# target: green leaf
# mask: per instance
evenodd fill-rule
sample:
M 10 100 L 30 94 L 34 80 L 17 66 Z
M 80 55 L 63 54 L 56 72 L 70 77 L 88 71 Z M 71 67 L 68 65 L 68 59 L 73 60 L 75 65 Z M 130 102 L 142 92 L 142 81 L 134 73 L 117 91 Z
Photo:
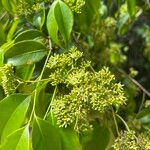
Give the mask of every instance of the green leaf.
M 0 24 L 0 30 L 1 28 L 0 33 L 0 46 L 6 42 L 6 34 L 4 28 L 2 24 Z M 0 7 L 0 9 L 1 9 L 1 8 Z
M 11 41 L 13 38 L 13 36 L 16 30 L 19 23 L 20 23 L 20 19 L 16 18 L 18 19 L 15 18 L 9 31 L 7 35 L 7 41 Z
M 58 28 L 66 43 L 67 41 L 68 43 L 69 37 L 70 39 L 70 34 L 72 30 L 73 24 L 73 15 L 69 7 L 63 2 L 58 0 L 54 10 L 55 17 L 57 22 Z
M 36 117 L 35 118 L 33 126 L 32 140 L 33 146 L 33 150 L 61 150 L 61 143 L 59 134 L 56 128 L 46 121 L 43 120 Z
M 23 100 L 27 97 L 26 95 L 18 94 L 14 94 L 12 95 L 11 95 L 5 98 L 1 101 L 0 102 L 0 137 L 1 135 L 1 134 L 5 126 L 5 125 L 7 122 L 9 118 L 13 112 L 22 101 L 23 103 Z
M 0 47 L 0 67 L 3 66 L 4 62 L 4 53 L 15 43 L 12 41 L 5 43 Z
M 1 122 L 4 123 L 3 131 L 2 132 L 1 141 L 4 141 L 7 136 L 16 130 L 19 129 L 23 122 L 25 118 L 29 105 L 31 97 L 30 96 L 28 97 L 18 105 L 15 107 L 14 108 L 11 112 L 10 114 L 9 112 L 9 117 L 8 115 L 6 116 L 4 115 L 7 113 L 6 110 L 2 110 L 4 111 L 2 114 L 2 118 L 7 117 L 7 120 L 5 122 Z M 10 100 L 10 99 L 6 99 L 4 100 L 0 103 L 0 106 L 4 105 L 6 109 L 6 107 L 6 106 L 8 107 L 10 108 L 12 103 L 10 103 L 12 102 L 8 103 Z M 5 101 L 9 101 L 6 104 L 8 105 L 5 106 L 3 103 L 5 103 Z M 14 101 L 14 99 L 11 99 L 12 101 Z
M 3 65 L 4 58 L 4 54 L 1 50 L 0 53 L 0 67 L 4 66 Z
M 57 129 L 60 131 L 62 143 L 63 150 L 82 150 L 82 148 L 79 142 L 79 137 L 78 139 L 77 133 L 74 133 L 76 132 L 70 129 L 59 129 L 61 128 Z
M 2 4 L 5 9 L 10 12 L 12 11 L 12 8 L 10 2 L 9 4 L 9 0 L 2 0 Z
M 35 68 L 35 64 L 27 64 L 29 65 L 25 65 L 17 66 L 16 69 L 16 76 L 17 76 L 22 79 L 25 80 L 30 80 L 32 77 L 33 72 Z
M 136 0 L 127 0 L 128 11 L 130 15 L 130 17 L 134 17 L 136 13 Z
M 50 38 L 51 38 L 53 42 L 58 44 L 58 26 L 55 18 L 54 11 L 55 7 L 57 3 L 57 1 L 55 1 L 51 6 L 47 16 L 47 26 L 48 32 L 50 36 Z
M 0 148 L 0 150 L 29 150 L 29 128 L 27 125 L 26 127 L 19 129 L 11 134 L 6 138 L 5 142 Z
M 43 25 L 44 25 L 45 19 L 45 9 L 41 9 L 40 11 L 36 12 L 33 18 L 33 25 L 34 25 L 41 30 Z
M 128 30 L 130 24 L 129 23 L 129 14 L 127 14 L 129 13 L 125 14 L 122 16 L 121 17 L 118 22 L 118 34 L 120 35 L 124 35 Z
M 137 119 L 141 120 L 139 121 L 144 124 L 145 123 L 150 123 L 150 109 L 149 108 L 145 108 L 147 109 L 143 109 L 137 116 Z
M 25 40 L 27 41 L 22 41 L 15 44 L 7 50 L 5 54 L 5 58 L 8 64 L 11 64 L 15 66 L 26 64 L 32 64 L 32 63 L 40 61 L 47 53 L 46 47 L 41 43 L 36 41 L 30 40 Z
M 34 29 L 29 29 L 31 30 L 27 30 L 20 33 L 15 37 L 14 41 L 15 43 L 25 40 L 32 40 L 38 37 L 39 37 L 43 36 L 42 32 L 39 31 Z
M 9 58 L 7 62 L 9 64 L 11 64 L 15 66 L 26 64 L 34 64 L 32 63 L 37 62 L 43 58 L 47 53 L 46 51 L 42 49 L 43 50 L 37 50 L 33 52 L 29 52 L 21 55 L 18 55 L 12 58 Z
M 9 12 L 12 14 L 15 14 L 16 10 L 16 8 L 18 0 L 10 0 L 12 1 L 8 0 L 1 0 L 2 2 L 3 7 Z
M 93 23 L 94 18 L 96 15 L 97 14 L 98 14 L 101 8 L 100 9 L 101 4 L 100 2 L 102 1 L 99 0 L 86 0 L 85 6 L 83 7 L 82 12 L 81 14 L 76 14 L 75 19 L 76 23 L 79 27 L 80 28 L 80 32 L 83 32 L 87 34 L 88 31 L 89 33 L 89 28 L 91 28 L 91 24 Z
M 14 45 L 14 41 L 10 41 L 6 43 L 5 43 L 0 47 L 0 51 L 2 51 L 4 53 L 5 52 Z
M 92 137 L 90 141 L 86 143 L 85 148 L 87 150 L 105 150 L 109 142 L 110 137 L 110 133 L 107 127 L 105 126 L 100 126 L 99 124 L 95 124 L 94 126 L 94 130 L 92 134 Z

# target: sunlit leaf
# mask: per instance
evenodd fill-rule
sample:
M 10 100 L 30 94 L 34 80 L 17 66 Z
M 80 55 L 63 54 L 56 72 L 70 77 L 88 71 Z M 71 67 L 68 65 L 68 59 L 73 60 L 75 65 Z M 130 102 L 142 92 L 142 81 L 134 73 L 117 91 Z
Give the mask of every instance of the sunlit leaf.
M 1 139 L 3 142 L 7 136 L 16 130 L 20 128 L 25 118 L 27 110 L 28 110 L 29 105 L 31 97 L 28 97 L 19 104 L 16 106 L 14 108 L 9 115 L 6 115 L 7 112 L 5 111 L 13 106 L 11 106 L 12 102 L 11 104 L 10 99 L 11 95 L 7 100 L 7 98 L 0 103 L 0 106 L 3 107 L 5 106 L 6 107 L 4 108 L 9 107 L 5 110 L 3 110 L 2 114 L 0 114 L 2 118 L 3 119 L 2 122 L 3 129 Z M 4 119 L 3 118 L 7 117 L 8 118 Z M 11 99 L 12 101 L 15 99 Z
M 26 127 L 19 129 L 14 132 L 8 136 L 5 140 L 4 145 L 3 143 L 0 147 L 0 150 L 29 150 L 29 128 L 27 125 Z

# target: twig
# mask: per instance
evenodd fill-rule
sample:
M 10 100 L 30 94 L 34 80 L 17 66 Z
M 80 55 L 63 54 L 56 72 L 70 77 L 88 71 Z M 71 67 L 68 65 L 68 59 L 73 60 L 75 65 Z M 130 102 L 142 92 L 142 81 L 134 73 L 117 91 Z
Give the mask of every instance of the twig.
M 75 44 L 80 51 L 83 51 L 83 49 L 77 39 L 74 33 L 72 33 L 72 36 L 74 40 Z
M 115 125 L 117 134 L 119 135 L 119 130 L 116 118 L 115 113 L 113 109 L 114 108 L 110 108 L 112 109 L 112 113 Z
M 46 119 L 47 115 L 49 113 L 49 111 L 51 112 L 53 110 L 51 110 L 51 106 L 55 98 L 56 92 L 57 91 L 57 86 L 55 87 L 51 101 L 44 116 L 44 121 Z M 54 122 L 52 118 L 52 124 L 54 124 Z M 52 114 L 51 115 L 52 115 Z M 53 117 L 52 117 L 53 118 Z
M 148 96 L 150 97 L 150 92 L 149 92 L 137 81 L 131 77 L 121 69 L 118 68 L 119 72 L 121 72 L 123 74 L 137 86 Z
M 143 93 L 142 100 L 142 101 L 139 108 L 138 112 L 140 112 L 141 111 L 145 101 L 145 93 Z
M 35 112 L 35 108 L 36 102 L 38 95 L 38 86 L 41 84 L 39 83 L 41 82 L 37 82 L 36 88 L 34 92 L 33 106 L 32 109 L 30 117 L 28 122 L 30 123 L 33 117 Z M 49 51 L 46 59 L 42 70 L 40 75 L 38 79 L 38 81 L 40 81 L 42 79 L 43 75 L 44 72 L 48 61 L 51 54 L 52 46 L 51 42 L 50 37 L 48 37 L 49 45 Z
M 131 131 L 128 126 L 124 119 L 119 115 L 117 114 L 115 114 L 123 123 L 125 126 L 127 130 L 127 131 L 131 132 Z

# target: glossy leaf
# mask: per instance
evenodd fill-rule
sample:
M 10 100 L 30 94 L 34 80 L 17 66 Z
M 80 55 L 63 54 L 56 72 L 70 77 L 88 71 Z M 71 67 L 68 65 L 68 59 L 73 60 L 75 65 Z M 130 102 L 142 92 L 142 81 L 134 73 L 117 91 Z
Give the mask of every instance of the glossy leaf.
M 43 120 L 36 117 L 35 116 L 35 120 L 33 126 L 32 140 L 33 146 L 33 150 L 61 150 L 61 143 L 59 134 L 56 128 L 53 126 L 48 122 Z
M 25 40 L 32 40 L 38 37 L 39 37 L 43 36 L 42 32 L 39 31 L 34 29 L 29 29 L 31 30 L 26 30 L 20 33 L 16 36 L 14 40 L 15 42 L 15 43 Z
M 26 127 L 19 129 L 8 136 L 5 141 L 4 144 L 3 143 L 1 147 L 0 145 L 0 150 L 29 150 L 29 128 L 27 125 Z
M 11 47 L 9 48 L 5 54 L 5 58 L 7 62 L 7 63 L 11 64 L 15 66 L 26 64 L 32 64 L 33 62 L 37 62 L 41 60 L 47 53 L 46 47 L 44 45 L 39 42 L 34 41 L 32 40 L 28 40 L 26 41 L 22 41 L 15 44 Z
M 58 26 L 55 18 L 54 11 L 55 7 L 57 3 L 57 1 L 55 1 L 51 6 L 47 16 L 47 26 L 48 32 L 50 36 L 50 37 L 54 43 L 58 43 Z
M 66 43 L 69 40 L 71 31 L 72 31 L 73 23 L 73 15 L 69 7 L 63 2 L 58 0 L 55 7 L 54 12 L 58 27 L 59 30 L 65 41 Z
M 7 136 L 16 130 L 20 128 L 25 118 L 29 105 L 31 97 L 28 97 L 18 105 L 15 107 L 14 108 L 9 115 L 9 117 L 7 114 L 6 122 L 2 122 L 4 125 L 1 138 L 1 141 L 4 141 Z M 5 111 L 4 111 L 2 116 L 3 118 L 6 116 L 3 116 L 7 113 L 5 109 Z M 9 107 L 11 107 L 11 103 L 6 104 L 8 105 L 7 107 L 11 108 Z M 2 102 L 1 106 L 3 104 Z M 4 100 L 5 101 L 8 99 Z M 4 107 L 6 108 L 6 106 Z

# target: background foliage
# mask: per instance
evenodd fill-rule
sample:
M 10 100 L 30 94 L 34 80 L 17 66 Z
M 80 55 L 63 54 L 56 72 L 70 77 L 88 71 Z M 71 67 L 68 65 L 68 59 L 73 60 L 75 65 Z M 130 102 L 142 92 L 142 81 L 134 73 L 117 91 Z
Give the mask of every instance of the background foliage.
M 36 150 L 103 150 L 107 149 L 124 150 L 150 150 L 150 104 L 149 100 L 150 96 L 150 19 L 150 0 L 10 0 L 1 0 L 0 3 L 0 100 L 0 150 L 27 150 L 31 149 Z

